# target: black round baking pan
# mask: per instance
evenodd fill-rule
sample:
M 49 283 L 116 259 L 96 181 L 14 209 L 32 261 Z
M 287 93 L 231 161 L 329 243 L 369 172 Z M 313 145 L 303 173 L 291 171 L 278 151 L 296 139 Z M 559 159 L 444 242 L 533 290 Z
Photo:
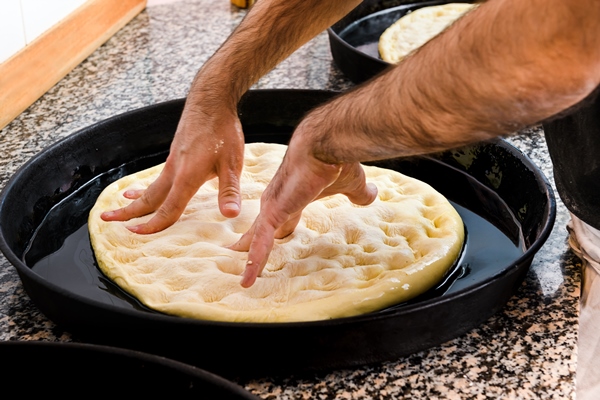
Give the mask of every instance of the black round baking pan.
M 381 59 L 378 49 L 379 38 L 387 28 L 403 16 L 419 8 L 449 3 L 453 1 L 375 0 L 365 0 L 351 12 L 327 30 L 333 60 L 340 70 L 351 80 L 355 83 L 361 83 L 373 77 L 387 69 L 391 64 Z M 466 3 L 473 3 L 473 1 L 458 1 Z
M 83 129 L 44 150 L 21 167 L 11 178 L 0 195 L 0 249 L 17 270 L 27 294 L 47 317 L 72 334 L 73 340 L 132 349 L 156 354 L 209 370 L 226 377 L 246 377 L 333 370 L 391 360 L 435 346 L 468 332 L 502 309 L 524 279 L 533 258 L 551 232 L 556 210 L 554 195 L 544 175 L 526 156 L 503 140 L 495 140 L 429 156 L 387 160 L 373 164 L 394 169 L 427 182 L 451 200 L 463 218 L 467 229 L 467 244 L 457 268 L 444 283 L 414 300 L 380 311 L 354 317 L 310 322 L 284 323 L 231 323 L 180 318 L 148 310 L 124 293 L 101 274 L 95 265 L 87 231 L 87 215 L 99 193 L 106 185 L 124 175 L 164 161 L 185 101 L 179 99 L 139 109 L 113 117 Z M 339 94 L 330 91 L 274 89 L 249 91 L 241 101 L 239 111 L 247 142 L 287 143 L 295 126 L 307 111 Z
M 55 395 L 62 399 L 78 399 L 90 397 L 107 398 L 126 396 L 133 398 L 152 398 L 157 395 L 168 394 L 169 398 L 186 399 L 255 400 L 259 398 L 235 383 L 210 372 L 167 358 L 132 350 L 92 344 L 31 341 L 5 341 L 0 343 L 1 362 L 3 366 L 3 389 L 7 393 L 17 393 L 26 397 Z

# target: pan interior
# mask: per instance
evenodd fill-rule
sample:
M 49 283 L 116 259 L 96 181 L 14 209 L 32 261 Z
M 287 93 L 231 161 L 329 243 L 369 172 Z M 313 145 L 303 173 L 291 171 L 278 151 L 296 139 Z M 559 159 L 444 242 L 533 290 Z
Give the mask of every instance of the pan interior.
M 338 34 L 341 39 L 358 51 L 384 62 L 379 55 L 378 46 L 379 39 L 383 32 L 396 21 L 410 11 L 406 6 L 401 6 L 375 13 L 362 18 L 351 23 L 341 30 Z
M 159 153 L 135 160 L 96 176 L 80 188 L 51 209 L 33 234 L 21 260 L 45 280 L 67 291 L 107 305 L 141 312 L 156 313 L 122 290 L 102 273 L 97 266 L 90 243 L 87 222 L 88 213 L 102 190 L 110 183 L 124 176 L 164 161 L 167 153 Z M 392 308 L 404 307 L 431 299 L 447 296 L 478 284 L 500 273 L 522 256 L 526 249 L 521 227 L 506 203 L 495 193 L 465 173 L 434 159 L 418 158 L 418 169 L 411 160 L 389 161 L 374 164 L 404 172 L 417 169 L 421 172 L 418 178 L 436 186 L 436 182 L 448 181 L 453 183 L 453 190 L 439 189 L 456 207 L 466 226 L 466 242 L 460 258 L 443 281 L 431 290 L 412 300 L 397 305 Z M 472 202 L 473 196 L 478 199 L 476 203 Z M 473 204 L 483 204 L 479 208 Z

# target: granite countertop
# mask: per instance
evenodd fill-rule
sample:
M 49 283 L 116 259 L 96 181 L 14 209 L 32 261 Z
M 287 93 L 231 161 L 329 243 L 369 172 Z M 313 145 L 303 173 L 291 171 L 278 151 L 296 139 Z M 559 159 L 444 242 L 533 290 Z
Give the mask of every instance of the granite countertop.
M 376 399 L 409 397 L 415 399 L 482 399 L 487 398 L 560 399 L 575 398 L 580 277 L 578 261 L 568 249 L 566 225 L 569 216 L 559 199 L 557 217 L 553 232 L 535 259 L 523 284 L 504 309 L 479 327 L 462 336 L 436 347 L 395 361 L 367 367 L 331 372 L 311 377 L 272 379 L 268 377 L 238 383 L 260 397 L 267 399 Z M 190 0 L 148 8 L 0 132 L 0 183 L 3 187 L 9 178 L 23 163 L 49 145 L 93 123 L 136 108 L 185 96 L 196 71 L 220 45 L 245 14 L 225 1 Z M 4 257 L 0 257 L 0 340 L 72 341 L 70 335 L 47 319 L 28 298 L 14 268 Z M 259 81 L 255 88 L 299 88 L 344 90 L 352 86 L 332 62 L 327 35 L 323 32 Z M 541 128 L 534 128 L 513 137 L 509 140 L 537 163 L 552 182 L 552 171 Z

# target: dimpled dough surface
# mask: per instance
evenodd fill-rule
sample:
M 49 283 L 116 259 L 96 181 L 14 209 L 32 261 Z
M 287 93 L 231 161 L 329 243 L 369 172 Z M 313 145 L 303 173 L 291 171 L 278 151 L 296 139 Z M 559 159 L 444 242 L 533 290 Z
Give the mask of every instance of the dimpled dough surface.
M 133 234 L 125 227 L 149 220 L 150 215 L 124 222 L 105 222 L 100 217 L 101 212 L 122 207 L 132 201 L 122 196 L 124 190 L 145 188 L 156 179 L 162 168 L 162 164 L 122 178 L 105 188 L 89 215 L 89 229 L 91 241 L 99 267 L 109 278 L 150 308 L 169 314 L 198 319 L 229 321 L 275 322 L 320 320 L 350 316 L 378 310 L 409 299 L 427 290 L 440 281 L 460 253 L 464 237 L 464 229 L 460 216 L 443 196 L 424 183 L 390 170 L 364 165 L 368 181 L 378 186 L 379 196 L 370 206 L 354 206 L 344 195 L 335 195 L 311 203 L 305 210 L 297 229 L 286 238 L 277 240 L 264 271 L 252 287 L 245 289 L 240 286 L 241 274 L 244 269 L 247 253 L 228 250 L 226 246 L 233 244 L 248 230 L 259 211 L 260 197 L 282 160 L 287 146 L 272 144 L 256 143 L 246 145 L 244 167 L 241 183 L 243 202 L 241 214 L 232 220 L 222 217 L 217 206 L 218 182 L 215 178 L 201 187 L 177 222 L 166 230 L 148 235 Z
M 382 60 L 393 64 L 397 63 L 411 52 L 424 44 L 442 31 L 448 26 L 465 13 L 475 7 L 475 4 L 461 3 L 450 3 L 442 5 L 423 7 L 405 15 L 399 19 L 384 31 L 379 40 L 379 52 Z

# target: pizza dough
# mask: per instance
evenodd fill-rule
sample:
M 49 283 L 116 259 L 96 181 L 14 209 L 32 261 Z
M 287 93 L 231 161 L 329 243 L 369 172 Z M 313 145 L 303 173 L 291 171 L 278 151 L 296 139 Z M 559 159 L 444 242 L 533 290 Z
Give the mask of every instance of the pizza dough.
M 475 4 L 463 3 L 450 3 L 442 5 L 423 7 L 407 14 L 402 17 L 384 31 L 379 40 L 379 50 L 380 56 L 384 61 L 395 64 L 410 53 L 418 48 L 437 35 L 456 20 L 468 11 L 475 7 Z
M 148 220 L 151 215 L 124 222 L 105 222 L 100 217 L 101 212 L 122 207 L 132 201 L 121 195 L 126 189 L 144 189 L 156 179 L 162 168 L 162 164 L 122 178 L 105 188 L 89 215 L 89 233 L 99 267 L 110 279 L 150 308 L 169 314 L 198 319 L 230 321 L 275 322 L 320 320 L 351 316 L 381 309 L 409 299 L 429 289 L 441 280 L 460 254 L 464 238 L 464 228 L 460 216 L 445 198 L 425 183 L 387 169 L 364 165 L 368 180 L 378 186 L 379 196 L 370 206 L 355 206 L 344 195 L 335 195 L 311 203 L 305 210 L 297 229 L 288 237 L 277 240 L 264 271 L 252 287 L 245 289 L 239 284 L 248 254 L 225 248 L 237 241 L 249 228 L 259 212 L 260 196 L 276 171 L 285 153 L 286 145 L 257 143 L 246 145 L 241 185 L 243 199 L 241 215 L 229 220 L 220 214 L 217 203 L 218 183 L 215 179 L 204 184 L 190 202 L 178 222 L 161 232 L 145 235 L 132 233 L 126 227 Z

